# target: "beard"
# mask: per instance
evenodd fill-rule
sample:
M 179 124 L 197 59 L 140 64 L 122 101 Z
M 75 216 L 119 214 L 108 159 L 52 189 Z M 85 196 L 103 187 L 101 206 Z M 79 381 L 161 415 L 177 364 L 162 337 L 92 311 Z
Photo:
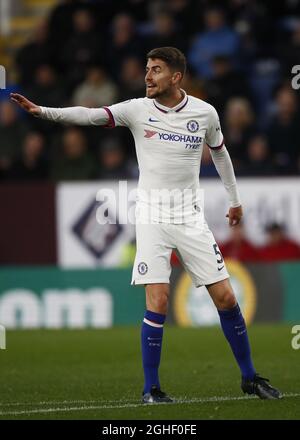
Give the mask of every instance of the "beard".
M 149 98 L 154 99 L 160 96 L 160 92 L 156 89 L 158 88 L 153 89 L 155 88 L 150 88 L 150 89 L 146 87 L 146 96 Z
M 146 87 L 146 97 L 150 98 L 151 99 L 156 99 L 162 97 L 168 97 L 171 93 L 171 89 L 170 85 L 168 88 L 168 86 L 162 89 L 158 89 L 158 88 L 156 85 L 154 88 L 150 88 L 150 89 Z

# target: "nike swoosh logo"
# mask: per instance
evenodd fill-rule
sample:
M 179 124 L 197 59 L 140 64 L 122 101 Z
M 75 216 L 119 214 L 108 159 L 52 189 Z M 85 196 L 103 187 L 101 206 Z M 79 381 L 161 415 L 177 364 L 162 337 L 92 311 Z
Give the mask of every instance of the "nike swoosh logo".
M 224 264 L 222 267 L 218 268 L 218 271 L 222 270 L 224 268 Z
M 159 122 L 159 120 L 154 119 L 150 117 L 149 120 L 151 122 Z

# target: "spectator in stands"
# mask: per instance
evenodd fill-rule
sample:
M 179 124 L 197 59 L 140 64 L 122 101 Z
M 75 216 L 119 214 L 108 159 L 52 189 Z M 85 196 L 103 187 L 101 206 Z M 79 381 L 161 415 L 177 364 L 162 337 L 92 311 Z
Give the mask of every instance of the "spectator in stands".
M 226 140 L 226 145 L 228 146 L 237 175 L 242 169 L 246 154 L 246 146 L 249 140 L 256 132 L 254 114 L 249 102 L 244 98 L 231 98 L 228 102 L 225 109 L 223 129 L 224 133 L 224 137 Z
M 293 28 L 288 43 L 287 40 L 288 38 L 285 34 L 285 38 L 280 40 L 280 44 L 278 46 L 277 51 L 277 55 L 281 62 L 281 66 L 284 73 L 287 77 L 290 77 L 292 67 L 295 65 L 299 65 L 300 41 L 300 24 L 299 20 L 294 22 Z
M 153 3 L 148 0 L 114 0 L 112 3 L 110 0 L 106 0 L 108 4 L 113 3 L 115 7 L 115 13 L 122 11 L 130 11 L 131 16 L 140 24 L 143 24 L 147 22 L 149 17 L 149 3 Z
M 43 64 L 38 66 L 34 74 L 31 84 L 26 87 L 25 92 L 33 101 L 41 103 L 46 106 L 53 107 L 64 107 L 66 100 L 65 89 L 59 79 L 53 67 L 48 64 Z M 42 132 L 50 138 L 52 137 L 53 133 L 61 131 L 61 128 L 50 122 L 37 118 L 30 118 L 26 115 L 28 119 L 28 124 L 33 130 Z
M 153 23 L 153 31 L 147 40 L 146 47 L 146 53 L 156 47 L 167 47 L 169 46 L 176 47 L 184 52 L 185 52 L 187 48 L 187 44 L 186 40 L 182 37 L 178 31 L 177 25 L 173 17 L 170 13 L 171 12 L 163 11 L 158 13 L 154 16 Z
M 212 63 L 215 56 L 220 55 L 224 55 L 230 58 L 234 64 L 237 62 L 239 47 L 239 36 L 235 31 L 226 24 L 224 13 L 222 10 L 216 7 L 211 7 L 205 11 L 204 16 L 205 26 L 206 30 L 196 35 L 188 55 L 188 60 L 199 76 L 207 78 L 211 78 L 213 72 Z
M 131 178 L 126 159 L 125 154 L 119 139 L 115 137 L 111 137 L 106 139 L 101 145 L 99 151 L 99 166 L 98 177 L 103 180 L 108 179 L 115 179 L 119 180 Z
M 300 117 L 296 93 L 289 87 L 284 87 L 279 90 L 276 97 L 276 113 L 271 122 L 268 128 L 268 138 L 271 150 L 274 156 L 274 161 L 277 169 L 277 173 L 284 174 L 290 174 L 294 169 L 295 161 L 298 155 L 300 143 L 300 133 L 299 129 L 300 125 Z
M 19 83 L 10 90 L 19 92 L 20 86 L 32 100 L 47 106 L 57 107 L 72 105 L 100 106 L 144 95 L 145 52 L 153 46 L 174 45 L 182 49 L 188 55 L 190 72 L 186 76 L 182 85 L 187 93 L 209 102 L 215 106 L 220 115 L 226 144 L 230 152 L 237 175 L 250 176 L 259 176 L 300 174 L 299 92 L 291 89 L 291 65 L 299 64 L 300 30 L 298 16 L 300 1 L 269 2 L 260 5 L 250 0 L 233 0 L 229 2 L 214 2 L 191 0 L 113 0 L 92 1 L 88 0 L 59 0 L 47 19 L 40 21 L 29 41 L 18 51 L 15 60 Z M 41 131 L 45 137 L 46 145 L 57 145 L 55 139 L 63 130 L 60 125 L 37 118 L 17 117 L 13 108 L 0 108 L 0 178 L 4 179 L 13 173 L 9 169 L 21 152 L 23 137 L 28 130 Z M 132 176 L 137 176 L 136 162 L 131 134 L 119 128 L 124 152 Z M 82 132 L 96 156 L 98 144 L 107 135 L 96 127 L 82 127 Z M 204 150 L 201 176 L 217 175 L 209 153 Z M 276 101 L 272 104 L 274 88 L 283 83 L 276 96 Z M 7 77 L 9 82 L 14 80 L 14 72 L 11 68 Z M 0 101 L 7 100 L 9 85 L 3 93 Z
M 74 0 L 59 0 L 53 8 L 50 13 L 49 18 L 49 25 L 51 36 L 58 50 L 60 49 L 61 42 L 65 41 L 69 38 L 72 33 L 73 29 L 73 17 L 75 12 L 81 9 L 85 8 L 92 12 L 94 12 L 92 3 L 83 3 L 82 1 Z
M 247 176 L 270 176 L 275 174 L 275 169 L 273 165 L 267 138 L 263 134 L 258 134 L 251 138 L 247 146 L 247 150 L 246 159 L 242 168 L 239 174 Z
M 110 70 L 115 79 L 118 79 L 121 67 L 125 59 L 131 56 L 139 57 L 144 59 L 145 54 L 143 49 L 143 45 L 140 38 L 136 34 L 136 25 L 130 14 L 122 13 L 115 16 L 112 25 L 112 33 L 111 38 L 108 42 L 107 47 L 107 57 Z
M 266 226 L 267 237 L 267 241 L 266 245 L 260 248 L 259 252 L 260 256 L 260 260 L 266 262 L 279 261 L 300 260 L 300 248 L 299 244 L 292 240 L 286 235 L 285 228 L 283 224 L 276 223 L 272 223 Z
M 12 166 L 8 174 L 8 179 L 18 181 L 32 181 L 43 180 L 48 177 L 48 162 L 45 158 L 45 139 L 39 132 L 28 132 L 24 140 L 22 147 L 22 154 Z
M 206 82 L 205 87 L 207 94 L 207 101 L 217 108 L 219 113 L 223 118 L 224 109 L 229 99 L 233 97 L 243 97 L 249 100 L 251 95 L 246 79 L 242 72 L 235 70 L 229 57 L 224 55 L 220 55 L 213 58 L 212 63 L 212 78 Z
M 224 258 L 231 258 L 243 262 L 254 262 L 259 260 L 259 252 L 257 247 L 252 244 L 247 239 L 245 233 L 244 228 L 242 223 L 241 223 L 231 228 L 231 234 L 229 240 L 221 245 L 220 244 L 220 249 Z
M 88 151 L 86 139 L 81 129 L 76 127 L 70 127 L 63 133 L 62 148 L 62 155 L 53 161 L 51 175 L 53 179 L 57 181 L 68 180 L 88 180 L 93 179 L 96 175 L 97 169 L 94 160 Z
M 87 67 L 93 64 L 101 63 L 103 56 L 103 50 L 104 50 L 101 37 L 101 33 L 97 32 L 95 28 L 95 21 L 88 9 L 78 9 L 73 16 L 73 32 L 65 44 L 61 53 L 61 63 L 62 69 L 66 76 L 66 84 L 69 85 L 69 89 L 72 91 L 74 87 L 84 80 L 85 74 Z
M 6 173 L 8 172 L 13 162 L 20 153 L 23 140 L 27 130 L 23 122 L 18 118 L 17 109 L 10 101 L 2 101 L 0 104 L 0 178 L 6 177 Z
M 31 81 L 31 83 L 26 89 L 26 94 L 31 97 L 32 101 L 41 102 L 46 106 L 53 107 L 59 107 L 64 105 L 66 97 L 64 91 L 64 89 L 59 80 L 55 71 L 51 65 L 47 64 L 43 64 L 38 66 Z
M 120 93 L 119 97 L 120 101 L 124 101 L 133 98 L 137 98 L 145 96 L 145 73 L 144 66 L 138 58 L 134 57 L 129 57 L 124 60 L 121 71 L 120 82 Z
M 168 9 L 174 18 L 179 28 L 180 35 L 185 35 L 187 42 L 193 34 L 199 30 L 199 16 L 203 7 L 202 3 L 197 0 L 168 0 L 163 2 L 164 7 Z
M 91 66 L 87 71 L 86 77 L 84 81 L 75 89 L 72 99 L 73 105 L 77 106 L 96 107 L 101 107 L 105 105 L 110 105 L 116 102 L 118 94 L 118 90 L 116 84 L 107 77 L 107 74 L 104 68 L 99 66 Z
M 207 100 L 207 92 L 206 90 L 204 81 L 203 81 L 195 76 L 191 71 L 187 71 L 183 79 L 182 83 L 182 87 L 186 92 L 189 95 L 191 95 L 200 99 Z
M 42 20 L 36 28 L 30 41 L 20 48 L 16 55 L 15 60 L 19 75 L 19 81 L 23 86 L 27 86 L 31 85 L 37 68 L 43 64 L 48 64 L 56 65 L 56 54 L 57 50 L 54 46 L 50 38 L 49 29 L 47 20 Z

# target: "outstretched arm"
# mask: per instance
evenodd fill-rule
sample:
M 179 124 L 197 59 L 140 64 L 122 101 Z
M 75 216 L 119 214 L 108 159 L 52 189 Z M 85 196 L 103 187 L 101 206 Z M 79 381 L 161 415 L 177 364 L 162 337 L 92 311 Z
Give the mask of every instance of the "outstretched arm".
M 16 93 L 10 93 L 11 101 L 12 101 L 19 105 L 21 108 L 34 116 L 38 116 L 37 117 L 41 115 L 41 110 L 39 106 L 28 100 L 28 99 L 21 95 Z
M 16 93 L 11 93 L 11 100 L 17 104 L 23 109 L 34 116 L 51 121 L 79 125 L 105 125 L 109 124 L 109 113 L 103 108 L 70 107 L 62 108 L 55 108 L 39 106 L 30 101 L 25 97 Z
M 243 214 L 240 198 L 237 187 L 236 182 L 234 171 L 231 159 L 224 144 L 221 149 L 216 149 L 210 148 L 212 159 L 223 183 L 225 188 L 229 194 L 230 204 L 230 208 L 228 214 L 225 216 L 229 218 L 229 225 L 234 226 L 240 222 Z

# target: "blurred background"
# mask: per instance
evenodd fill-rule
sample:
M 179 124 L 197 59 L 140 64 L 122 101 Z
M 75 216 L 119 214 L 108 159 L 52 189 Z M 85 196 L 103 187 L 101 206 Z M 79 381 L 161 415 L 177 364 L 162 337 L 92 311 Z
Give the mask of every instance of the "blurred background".
M 136 187 L 138 172 L 133 139 L 128 129 L 107 130 L 97 127 L 67 127 L 30 117 L 9 102 L 9 93 L 18 91 L 39 105 L 58 107 L 78 105 L 97 107 L 144 95 L 145 54 L 153 47 L 176 46 L 187 55 L 188 70 L 183 86 L 187 93 L 207 101 L 216 107 L 220 115 L 225 142 L 233 161 L 243 202 L 245 217 L 242 226 L 230 229 L 225 218 L 228 207 L 227 197 L 212 162 L 208 149 L 204 150 L 200 179 L 206 195 L 205 204 L 206 218 L 228 263 L 233 285 L 248 322 L 300 322 L 300 93 L 291 68 L 300 64 L 300 0 L 261 1 L 125 0 L 74 1 L 70 0 L 1 0 L 0 35 L 0 64 L 6 68 L 6 88 L 0 90 L 0 274 L 0 323 L 8 327 L 107 327 L 120 324 L 134 324 L 140 321 L 144 307 L 143 289 L 130 287 L 131 269 L 135 252 L 135 232 L 132 224 L 99 225 L 96 220 L 96 192 L 103 187 L 117 191 L 119 180 L 128 180 L 128 191 Z M 218 322 L 218 316 L 204 288 L 194 289 L 175 254 L 172 258 L 172 302 L 168 318 L 170 323 L 182 325 L 210 325 Z

